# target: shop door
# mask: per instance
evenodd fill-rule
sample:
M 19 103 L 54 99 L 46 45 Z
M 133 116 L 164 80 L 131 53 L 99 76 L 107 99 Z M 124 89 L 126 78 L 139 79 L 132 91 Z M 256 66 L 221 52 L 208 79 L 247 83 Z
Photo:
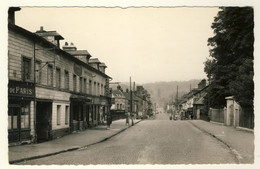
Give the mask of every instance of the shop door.
M 20 126 L 20 109 L 19 105 L 10 105 L 12 106 L 8 107 L 8 141 L 11 142 L 19 142 L 21 137 Z
M 36 128 L 37 138 L 37 142 L 41 142 L 46 141 L 51 139 L 50 135 L 51 127 L 51 123 L 52 107 L 52 103 L 50 102 L 37 102 L 36 111 Z

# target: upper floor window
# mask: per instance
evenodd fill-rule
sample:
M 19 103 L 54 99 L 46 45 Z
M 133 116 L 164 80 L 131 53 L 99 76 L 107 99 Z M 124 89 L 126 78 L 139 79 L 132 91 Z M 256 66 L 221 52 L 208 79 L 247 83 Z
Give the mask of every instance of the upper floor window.
M 104 91 L 103 84 L 101 84 L 101 95 L 104 95 Z
M 80 77 L 79 82 L 80 92 L 83 92 L 82 79 L 82 77 Z
M 73 91 L 76 92 L 77 88 L 77 79 L 76 75 L 73 75 Z
M 97 95 L 100 95 L 100 84 L 98 82 L 97 87 Z
M 86 88 L 87 90 L 87 84 L 86 79 L 84 79 L 83 86 L 83 92 L 86 93 L 87 93 Z
M 30 81 L 31 79 L 32 74 L 31 67 L 31 59 L 24 57 L 23 58 L 22 63 L 23 61 L 22 65 L 23 79 L 25 81 Z
M 40 85 L 41 81 L 41 75 L 42 77 L 41 70 L 41 62 L 40 61 L 36 61 L 36 69 L 35 67 L 36 73 L 35 72 L 36 76 L 36 83 L 39 83 Z
M 58 68 L 56 68 L 56 87 L 59 88 L 61 87 L 61 70 Z
M 96 88 L 96 82 L 94 82 L 94 90 L 93 94 L 96 95 L 97 95 Z
M 47 70 L 47 85 L 52 86 L 53 86 L 53 66 L 52 65 L 48 65 Z
M 69 72 L 65 70 L 64 75 L 64 84 L 65 82 L 64 86 L 65 84 L 65 89 L 69 89 Z
M 92 94 L 92 82 L 93 81 L 89 80 L 89 94 Z

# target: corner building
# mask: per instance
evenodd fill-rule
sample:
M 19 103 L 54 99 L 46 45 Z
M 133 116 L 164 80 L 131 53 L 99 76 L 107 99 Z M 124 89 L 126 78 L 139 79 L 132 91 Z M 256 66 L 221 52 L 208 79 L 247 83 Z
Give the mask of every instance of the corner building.
M 87 50 L 79 50 L 72 44 L 65 44 L 61 50 L 59 41 L 65 39 L 55 31 L 46 31 L 42 28 L 35 33 L 30 32 L 14 24 L 14 12 L 21 8 L 9 8 L 8 37 L 8 132 L 9 144 L 19 144 L 25 142 L 39 142 L 54 139 L 78 130 L 83 130 L 94 125 L 98 125 L 105 115 L 110 109 L 109 84 L 110 77 L 105 74 L 106 65 L 102 62 L 96 67 L 92 66 L 89 62 L 91 56 Z

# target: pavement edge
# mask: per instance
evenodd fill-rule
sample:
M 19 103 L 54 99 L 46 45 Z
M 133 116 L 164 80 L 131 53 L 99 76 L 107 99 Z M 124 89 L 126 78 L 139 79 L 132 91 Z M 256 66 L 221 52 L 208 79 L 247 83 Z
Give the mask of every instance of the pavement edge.
M 79 150 L 84 149 L 88 147 L 96 144 L 101 143 L 121 133 L 131 127 L 137 124 L 142 121 L 144 120 L 140 120 L 135 123 L 134 124 L 122 129 L 115 133 L 99 141 L 82 146 L 71 148 L 64 150 L 63 150 L 56 152 L 46 154 L 42 155 L 34 156 L 20 159 L 11 161 L 9 161 L 9 164 L 14 164 L 26 161 L 34 160 L 37 159 L 51 156 L 67 152 Z

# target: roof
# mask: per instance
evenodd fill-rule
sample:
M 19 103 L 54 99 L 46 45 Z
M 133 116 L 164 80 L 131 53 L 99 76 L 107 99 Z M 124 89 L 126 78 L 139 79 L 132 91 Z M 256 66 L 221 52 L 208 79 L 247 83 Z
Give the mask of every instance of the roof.
M 120 90 L 112 90 L 112 94 L 116 97 L 124 97 L 123 91 L 122 93 Z
M 108 78 L 112 78 L 111 77 L 100 71 L 85 63 L 74 57 L 66 51 L 63 50 L 59 48 L 55 45 L 44 38 L 23 28 L 11 23 L 8 23 L 8 29 L 27 37 L 31 39 L 36 42 L 40 42 L 43 46 L 53 48 L 58 52 L 65 56 L 63 57 L 67 57 L 71 60 L 78 64 L 82 65 L 90 70 L 95 72 Z
M 107 67 L 103 61 L 99 66 L 102 67 Z
M 86 50 L 76 50 L 74 51 L 66 51 L 69 53 L 74 56 L 79 55 L 87 55 L 85 56 L 89 55 L 90 56 L 89 52 Z
M 202 97 L 200 98 L 196 101 L 192 104 L 194 105 L 203 105 L 204 103 L 204 98 Z
M 130 100 L 130 93 L 126 92 L 123 92 L 124 95 L 127 100 Z
M 201 92 L 207 88 L 208 88 L 208 85 L 204 87 L 205 88 L 200 89 L 193 94 L 195 95 Z
M 99 58 L 91 58 L 89 61 L 89 63 L 102 63 L 97 59 Z
M 36 31 L 36 34 L 43 37 L 48 36 L 54 36 L 56 40 L 60 40 L 64 39 L 60 34 L 55 31 Z

